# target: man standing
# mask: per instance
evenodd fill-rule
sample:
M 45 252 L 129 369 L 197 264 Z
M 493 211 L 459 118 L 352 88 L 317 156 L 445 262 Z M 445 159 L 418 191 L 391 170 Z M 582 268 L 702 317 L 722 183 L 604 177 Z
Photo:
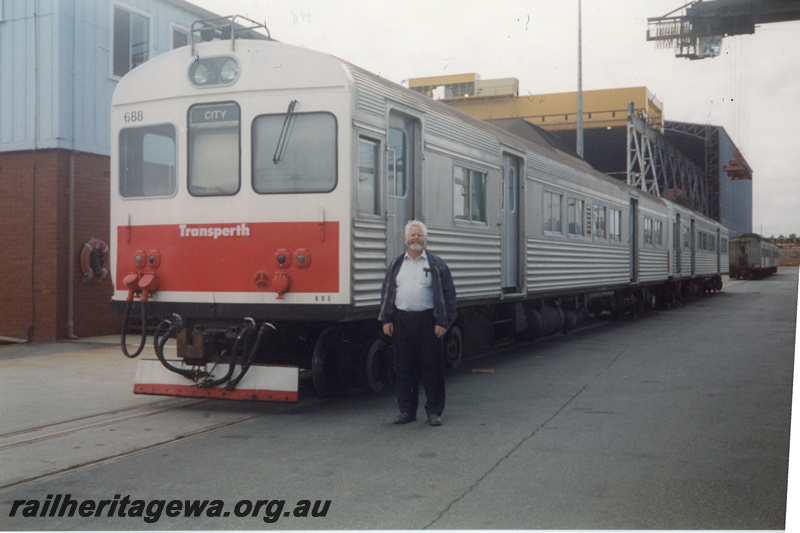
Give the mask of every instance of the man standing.
M 382 303 L 379 319 L 386 335 L 393 337 L 396 366 L 396 393 L 400 415 L 394 420 L 395 424 L 405 424 L 415 420 L 418 404 L 419 380 L 423 385 L 426 395 L 425 408 L 430 426 L 440 426 L 445 402 L 444 359 L 443 337 L 454 320 L 456 312 L 456 293 L 451 274 L 445 262 L 439 257 L 425 250 L 427 231 L 425 224 L 417 220 L 407 222 L 405 230 L 406 252 L 395 259 L 389 267 L 382 288 Z

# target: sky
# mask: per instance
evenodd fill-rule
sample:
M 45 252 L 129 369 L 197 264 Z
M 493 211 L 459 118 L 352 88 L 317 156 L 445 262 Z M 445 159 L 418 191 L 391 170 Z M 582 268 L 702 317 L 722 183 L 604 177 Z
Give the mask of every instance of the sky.
M 665 120 L 723 126 L 753 170 L 753 231 L 768 236 L 800 234 L 800 160 L 794 160 L 800 153 L 800 21 L 757 26 L 755 34 L 724 38 L 719 57 L 694 61 L 675 57 L 673 49 L 660 49 L 646 40 L 647 18 L 661 16 L 685 5 L 687 0 L 582 0 L 583 91 L 645 85 L 662 102 Z M 335 0 L 191 0 L 194 4 L 222 15 L 238 14 L 266 24 L 273 39 L 328 53 L 401 84 L 409 78 L 475 72 L 483 79 L 514 77 L 520 81 L 520 95 L 577 91 L 578 1 L 560 0 Z

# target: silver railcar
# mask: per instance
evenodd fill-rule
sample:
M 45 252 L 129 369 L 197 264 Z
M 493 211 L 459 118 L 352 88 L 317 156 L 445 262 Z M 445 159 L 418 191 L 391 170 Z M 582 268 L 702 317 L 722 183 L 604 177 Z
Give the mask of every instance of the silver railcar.
M 377 322 L 381 283 L 390 260 L 404 251 L 403 229 L 407 219 L 423 219 L 429 227 L 429 248 L 450 264 L 458 295 L 459 316 L 445 338 L 448 366 L 456 367 L 465 353 L 480 353 L 519 338 L 530 339 L 570 329 L 587 317 L 604 312 L 636 314 L 702 290 L 719 290 L 727 262 L 720 262 L 727 231 L 715 221 L 601 174 L 525 121 L 481 121 L 332 56 L 273 41 L 244 40 L 193 42 L 192 46 L 166 53 L 129 72 L 116 88 L 112 112 L 112 251 L 115 291 L 112 306 L 128 320 L 133 313 L 160 320 L 154 340 L 159 361 L 141 361 L 136 393 L 296 401 L 300 371 L 308 368 L 320 395 L 334 394 L 353 382 L 378 391 L 391 379 L 391 348 Z M 210 27 L 235 38 L 236 24 L 225 20 L 200 24 L 206 32 Z M 167 338 L 177 338 L 177 359 L 163 354 Z

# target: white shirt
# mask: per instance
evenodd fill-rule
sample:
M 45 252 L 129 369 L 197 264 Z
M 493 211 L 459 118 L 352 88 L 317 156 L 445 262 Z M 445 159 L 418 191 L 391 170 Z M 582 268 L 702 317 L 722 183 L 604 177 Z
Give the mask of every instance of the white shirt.
M 426 254 L 424 250 L 417 259 L 412 259 L 407 252 L 396 278 L 397 291 L 395 299 L 395 308 L 404 311 L 423 311 L 433 308 L 432 274 Z

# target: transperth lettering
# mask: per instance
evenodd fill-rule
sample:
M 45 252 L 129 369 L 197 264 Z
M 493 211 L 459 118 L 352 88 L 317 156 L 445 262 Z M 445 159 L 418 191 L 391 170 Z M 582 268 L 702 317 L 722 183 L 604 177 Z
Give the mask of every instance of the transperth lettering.
M 250 228 L 245 222 L 240 224 L 229 226 L 212 226 L 190 227 L 184 223 L 179 226 L 180 232 L 180 237 L 201 237 L 217 239 L 221 237 L 246 237 L 250 235 Z

